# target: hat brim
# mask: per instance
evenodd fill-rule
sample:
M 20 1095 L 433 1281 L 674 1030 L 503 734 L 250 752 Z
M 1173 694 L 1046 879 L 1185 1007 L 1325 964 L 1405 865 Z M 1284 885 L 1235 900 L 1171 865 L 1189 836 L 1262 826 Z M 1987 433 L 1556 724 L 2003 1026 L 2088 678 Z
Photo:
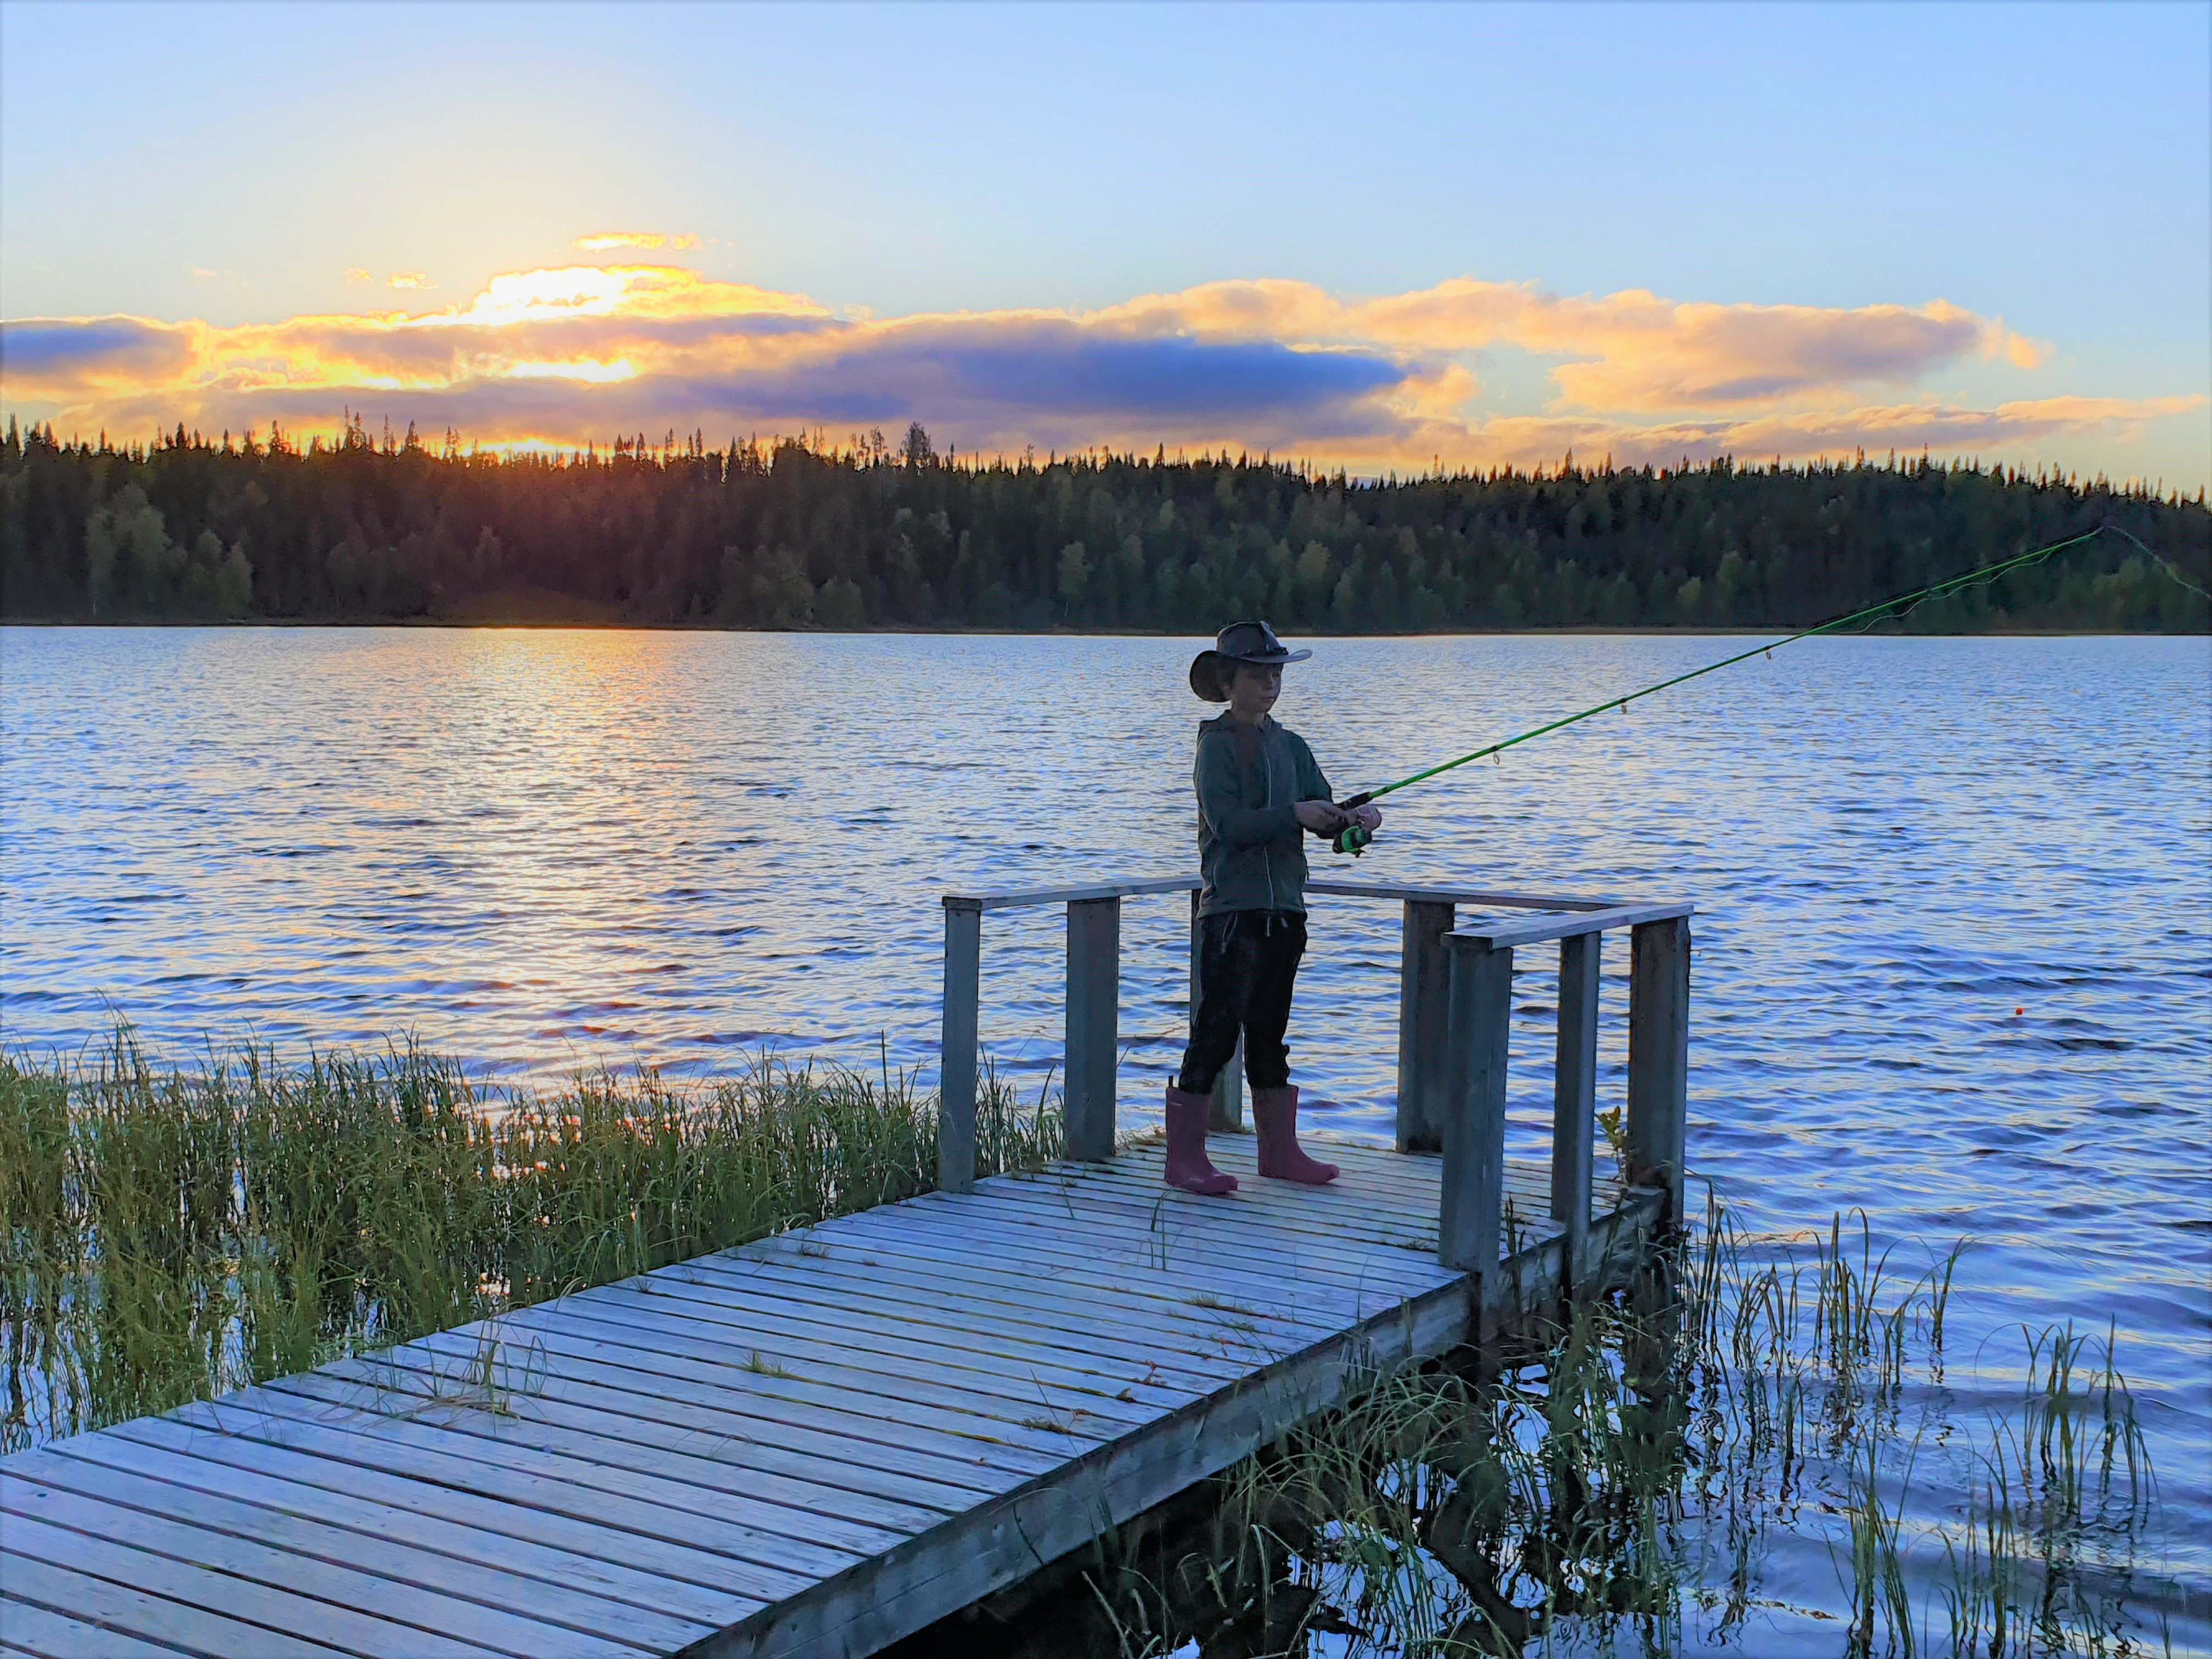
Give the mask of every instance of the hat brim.
M 1246 663 L 1260 666 L 1277 666 L 1308 660 L 1313 653 L 1308 649 L 1236 657 L 1214 649 L 1206 649 L 1194 658 L 1188 674 L 1190 687 L 1201 700 L 1218 703 L 1229 702 L 1228 688 L 1237 665 Z

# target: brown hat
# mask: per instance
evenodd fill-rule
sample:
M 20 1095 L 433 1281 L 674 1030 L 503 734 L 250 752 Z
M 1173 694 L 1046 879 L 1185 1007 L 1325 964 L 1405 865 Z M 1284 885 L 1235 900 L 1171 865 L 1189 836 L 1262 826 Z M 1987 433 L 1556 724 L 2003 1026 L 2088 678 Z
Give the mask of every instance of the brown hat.
M 1192 664 L 1188 677 L 1192 690 L 1200 698 L 1212 703 L 1229 701 L 1228 687 L 1237 663 L 1275 665 L 1307 660 L 1312 654 L 1310 650 L 1287 650 L 1265 620 L 1235 623 L 1219 632 L 1213 648 L 1200 653 Z

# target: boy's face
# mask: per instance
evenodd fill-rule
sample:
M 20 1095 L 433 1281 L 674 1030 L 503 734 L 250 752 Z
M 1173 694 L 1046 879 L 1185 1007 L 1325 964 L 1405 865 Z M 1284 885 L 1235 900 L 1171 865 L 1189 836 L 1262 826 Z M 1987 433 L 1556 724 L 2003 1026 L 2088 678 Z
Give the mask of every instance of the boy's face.
M 1279 696 L 1283 672 L 1280 665 L 1263 665 L 1239 663 L 1229 688 L 1231 712 L 1241 721 L 1254 722 L 1269 712 Z

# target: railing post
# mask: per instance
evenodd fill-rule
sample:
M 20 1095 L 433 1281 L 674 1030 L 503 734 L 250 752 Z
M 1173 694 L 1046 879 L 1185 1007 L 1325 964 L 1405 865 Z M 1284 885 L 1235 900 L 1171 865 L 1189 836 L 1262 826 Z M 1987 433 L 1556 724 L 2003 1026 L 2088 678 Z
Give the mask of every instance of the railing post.
M 1232 1133 L 1243 1130 L 1243 1040 L 1240 1035 L 1235 1049 L 1218 1076 L 1212 1091 L 1208 1127 L 1213 1133 Z M 1191 933 L 1190 1016 L 1194 1026 L 1198 1006 L 1201 929 L 1199 912 L 1201 892 L 1194 888 L 1190 895 Z
M 1120 900 L 1108 898 L 1069 902 L 1066 906 L 1066 988 L 1064 1099 L 1067 1152 L 1071 1158 L 1093 1161 L 1109 1160 L 1114 1150 L 1118 1036 Z
M 1592 1204 L 1593 1152 L 1601 932 L 1568 936 L 1561 940 L 1551 1182 L 1551 1214 L 1564 1225 L 1564 1260 L 1567 1283 L 1571 1285 L 1579 1273 Z
M 1664 1188 L 1669 1196 L 1668 1220 L 1678 1224 L 1682 1219 L 1687 1073 L 1691 936 L 1687 917 L 1641 924 L 1632 927 L 1627 1124 L 1632 1183 Z
M 981 906 L 975 899 L 945 898 L 945 927 L 939 1075 L 939 1189 L 951 1194 L 972 1191 L 975 1176 Z
M 1453 903 L 1407 899 L 1403 905 L 1396 1140 L 1399 1152 L 1440 1151 L 1447 1108 L 1449 1000 L 1449 965 L 1444 939 L 1455 923 Z
M 1455 934 L 1449 937 L 1449 1038 L 1450 1096 L 1443 1125 L 1438 1258 L 1444 1267 L 1483 1273 L 1495 1268 L 1501 1258 L 1504 1124 L 1513 951 L 1490 948 L 1486 940 Z

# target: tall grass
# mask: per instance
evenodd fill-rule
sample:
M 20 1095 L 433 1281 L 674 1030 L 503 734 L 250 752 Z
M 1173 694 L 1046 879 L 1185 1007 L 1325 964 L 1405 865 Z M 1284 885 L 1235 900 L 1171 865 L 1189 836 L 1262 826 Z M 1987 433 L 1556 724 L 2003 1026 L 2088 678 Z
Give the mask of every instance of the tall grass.
M 100 1053 L 73 1064 L 0 1054 L 0 1450 L 182 1403 L 934 1187 L 937 1109 L 906 1074 L 793 1069 L 763 1058 L 745 1077 L 678 1086 L 648 1071 L 581 1075 L 556 1091 L 494 1090 L 471 1082 L 455 1064 L 410 1045 L 375 1056 L 321 1054 L 287 1066 L 263 1049 L 215 1053 L 197 1066 L 155 1066 L 124 1030 Z M 1057 1112 L 1021 1109 L 1009 1087 L 987 1076 L 978 1109 L 978 1171 L 1038 1167 L 1060 1148 Z
M 1841 1218 L 1794 1243 L 1751 1239 L 1717 1206 L 1688 1241 L 1619 1296 L 1578 1310 L 1534 1362 L 1498 1367 L 1480 1354 L 1367 1378 L 1354 1406 L 1313 1424 L 1224 1477 L 1214 1511 L 1171 1547 L 1099 1558 L 1091 1572 L 1103 1630 L 1092 1644 L 1133 1658 L 1200 1647 L 1205 1654 L 1393 1656 L 1663 1654 L 1697 1649 L 2016 1659 L 2047 1654 L 2145 1655 L 2166 1650 L 2152 1603 L 2179 1594 L 2130 1577 L 2130 1552 L 2154 1497 L 2143 1437 L 2108 1334 L 2029 1333 L 2016 1379 L 1963 1412 L 1945 1390 L 1943 1341 L 1958 1251 L 1908 1274 Z

